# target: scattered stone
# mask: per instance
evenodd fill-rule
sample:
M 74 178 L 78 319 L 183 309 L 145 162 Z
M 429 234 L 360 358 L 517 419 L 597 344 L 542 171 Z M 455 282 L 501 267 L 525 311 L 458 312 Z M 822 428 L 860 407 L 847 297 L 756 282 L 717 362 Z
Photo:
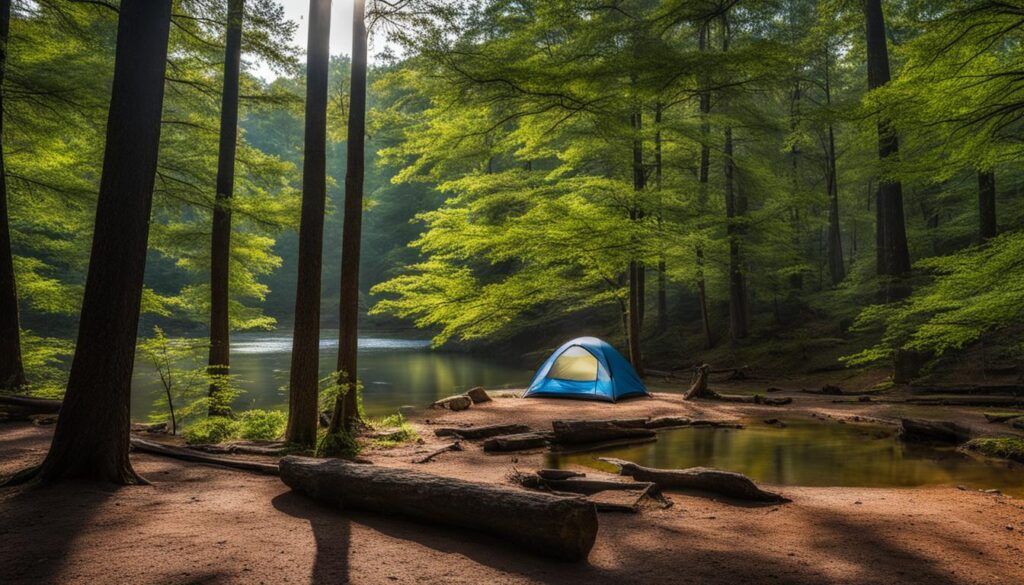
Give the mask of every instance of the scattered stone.
M 966 491 L 967 489 L 967 487 L 963 485 L 956 485 L 957 489 L 961 491 Z
M 472 405 L 472 401 L 468 396 L 462 395 L 457 395 L 437 400 L 432 406 L 435 408 L 442 408 L 454 411 L 460 411 L 468 409 Z
M 1006 525 L 1006 530 L 1011 531 L 1015 530 L 1013 529 L 1015 528 L 1011 525 Z
M 479 404 L 493 400 L 491 398 L 483 387 L 479 386 L 469 390 L 464 394 L 469 398 L 470 398 L 473 404 Z

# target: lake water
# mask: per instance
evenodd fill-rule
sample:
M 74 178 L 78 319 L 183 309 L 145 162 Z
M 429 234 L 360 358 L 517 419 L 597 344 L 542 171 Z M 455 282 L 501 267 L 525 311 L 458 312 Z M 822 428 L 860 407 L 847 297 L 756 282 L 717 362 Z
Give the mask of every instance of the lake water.
M 380 416 L 394 413 L 403 405 L 425 406 L 438 399 L 480 385 L 491 389 L 524 387 L 533 375 L 532 369 L 483 356 L 431 351 L 429 341 L 374 337 L 359 339 L 359 377 L 364 385 L 363 398 L 364 409 L 369 416 Z M 235 400 L 235 409 L 286 409 L 288 374 L 290 366 L 291 335 L 276 333 L 239 333 L 232 336 L 231 371 L 240 387 L 246 391 Z M 133 390 L 132 415 L 135 420 L 145 420 L 152 412 L 165 412 L 166 406 L 158 378 L 153 366 L 140 357 L 136 366 Z M 325 377 L 333 371 L 337 357 L 337 331 L 322 331 L 320 347 L 320 376 Z
M 782 429 L 753 419 L 742 429 L 685 428 L 660 432 L 656 442 L 584 453 L 562 455 L 550 453 L 548 464 L 556 468 L 574 464 L 615 472 L 616 468 L 598 460 L 598 457 L 613 457 L 632 461 L 644 466 L 664 468 L 711 467 L 743 473 L 755 480 L 777 485 L 887 487 L 906 487 L 930 485 L 962 485 L 976 489 L 998 489 L 1009 495 L 1024 497 L 1024 466 L 1011 463 L 985 460 L 960 453 L 953 448 L 902 443 L 896 436 L 894 429 L 874 425 L 826 423 L 812 419 L 785 419 L 786 427 Z

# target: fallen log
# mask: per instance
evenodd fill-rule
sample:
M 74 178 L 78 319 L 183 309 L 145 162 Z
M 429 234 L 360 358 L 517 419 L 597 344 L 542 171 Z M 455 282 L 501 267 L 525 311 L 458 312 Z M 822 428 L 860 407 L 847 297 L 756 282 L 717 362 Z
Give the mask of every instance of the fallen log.
M 540 469 L 535 472 L 538 477 L 547 480 L 562 480 L 580 477 L 586 477 L 585 473 L 568 470 L 556 469 Z
M 201 453 L 194 450 L 167 445 L 131 436 L 130 443 L 132 450 L 142 452 L 174 458 L 190 462 L 221 466 L 270 475 L 279 475 L 278 464 L 243 460 L 236 459 Z
M 655 434 L 654 430 L 643 428 L 648 419 L 601 420 L 557 420 L 552 422 L 555 442 L 561 444 L 571 444 L 594 443 L 620 439 L 631 438 L 653 437 Z
M 938 421 L 919 419 L 901 418 L 899 436 L 903 441 L 912 442 L 936 442 L 961 443 L 970 439 L 972 435 L 970 430 L 954 422 L 948 421 Z
M 553 491 L 590 495 L 609 490 L 623 490 L 638 491 L 655 495 L 659 493 L 658 485 L 651 482 L 627 482 L 587 479 L 575 479 L 547 480 L 535 475 L 521 477 L 520 483 L 525 487 L 536 489 L 545 489 Z
M 660 469 L 643 467 L 631 462 L 614 458 L 599 458 L 603 461 L 619 467 L 619 473 L 639 481 L 653 482 L 663 489 L 692 489 L 714 493 L 742 500 L 768 502 L 786 502 L 790 500 L 778 494 L 762 490 L 749 478 L 742 474 L 708 468 L 699 467 L 677 470 Z
M 217 454 L 239 454 L 269 456 L 282 456 L 288 449 L 287 443 L 282 442 L 269 441 L 264 443 L 246 442 L 219 444 L 203 444 L 191 445 L 187 448 L 194 450 Z
M 991 407 L 1024 407 L 1024 396 L 1020 397 L 1010 396 L 986 396 L 982 395 L 972 396 L 954 396 L 933 396 L 910 398 L 901 401 L 897 400 L 891 402 L 900 402 L 908 404 L 929 405 L 970 406 Z
M 481 531 L 511 542 L 543 555 L 573 561 L 586 560 L 596 538 L 598 526 L 595 505 L 582 499 L 561 497 L 539 492 L 529 492 L 495 484 L 472 482 L 408 470 L 350 463 L 339 460 L 322 460 L 304 457 L 289 456 L 281 460 L 281 479 L 289 487 L 318 501 L 340 508 L 352 508 L 400 516 L 419 521 Z
M 1001 395 L 1020 396 L 1024 395 L 1024 385 L 1017 383 L 1011 383 L 1009 384 L 971 384 L 949 385 L 911 385 L 911 391 L 916 394 L 957 394 L 980 395 Z
M 1024 412 L 1014 412 L 1010 413 L 984 413 L 984 416 L 989 423 L 998 423 L 1007 422 L 1015 418 L 1024 417 Z
M 62 405 L 62 400 L 45 399 L 14 395 L 0 395 L 0 417 L 7 420 L 30 420 L 33 415 L 53 415 L 58 414 Z
M 660 417 L 656 418 L 650 419 L 645 423 L 645 428 L 652 429 L 660 429 L 676 427 L 683 427 L 690 426 L 691 422 L 691 419 L 684 417 Z
M 448 445 L 442 447 L 431 452 L 420 458 L 414 459 L 411 463 L 418 464 L 423 464 L 427 463 L 437 456 L 446 452 L 455 451 L 463 451 L 460 441 L 456 441 Z
M 489 452 L 499 452 L 523 450 L 545 447 L 550 443 L 550 434 L 530 432 L 531 433 L 521 433 L 492 437 L 484 441 L 483 446 L 484 451 Z
M 650 443 L 658 440 L 656 432 L 653 436 L 632 437 L 594 443 L 586 443 L 567 445 L 557 445 L 552 447 L 552 452 L 563 455 L 592 452 L 606 449 Z
M 482 439 L 502 435 L 525 433 L 530 432 L 530 426 L 523 424 L 499 424 L 497 425 L 492 425 L 460 428 L 456 427 L 443 427 L 434 430 L 434 434 L 439 437 L 444 437 L 453 436 L 468 440 Z

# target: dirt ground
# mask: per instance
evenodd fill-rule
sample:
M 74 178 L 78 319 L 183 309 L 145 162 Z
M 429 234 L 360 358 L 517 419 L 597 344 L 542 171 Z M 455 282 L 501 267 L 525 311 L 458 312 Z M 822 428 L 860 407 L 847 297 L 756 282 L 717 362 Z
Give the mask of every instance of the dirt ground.
M 955 583 L 1024 583 L 1024 500 L 943 486 L 907 489 L 768 487 L 793 499 L 786 505 L 754 505 L 670 491 L 674 507 L 642 510 L 638 515 L 601 513 L 599 535 L 588 562 L 573 564 L 546 560 L 483 535 L 408 522 L 392 517 L 326 508 L 293 493 L 276 478 L 138 454 L 132 457 L 137 470 L 154 483 L 150 486 L 110 489 L 87 483 L 70 483 L 46 489 L 0 489 L 0 583 L 470 583 L 618 584 L 627 583 Z M 475 443 L 419 466 L 409 460 L 446 442 L 431 433 L 436 424 L 479 424 L 519 420 L 544 429 L 556 417 L 597 418 L 670 415 L 726 419 L 762 414 L 754 406 L 682 402 L 677 395 L 658 394 L 655 398 L 611 404 L 571 401 L 498 399 L 463 412 L 424 411 L 411 417 L 427 444 L 366 453 L 376 464 L 398 466 L 481 481 L 503 482 L 511 469 L 530 470 L 542 466 L 543 453 L 487 455 Z M 52 430 L 26 424 L 0 424 L 0 475 L 42 459 Z M 837 405 L 825 398 L 801 397 L 797 410 L 822 416 L 887 418 L 900 412 L 895 405 Z M 979 412 L 950 410 L 950 417 L 971 425 L 985 424 Z

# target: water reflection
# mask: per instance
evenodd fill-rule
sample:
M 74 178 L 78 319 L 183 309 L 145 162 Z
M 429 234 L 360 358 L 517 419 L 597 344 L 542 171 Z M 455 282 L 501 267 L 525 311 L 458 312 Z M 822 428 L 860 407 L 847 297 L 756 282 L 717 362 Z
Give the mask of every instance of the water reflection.
M 831 424 L 799 419 L 787 421 L 787 428 L 776 428 L 753 420 L 745 429 L 688 428 L 661 432 L 657 442 L 636 446 L 581 454 L 549 456 L 549 464 L 553 466 L 576 464 L 613 471 L 613 467 L 598 461 L 597 457 L 615 457 L 636 462 L 642 465 L 661 468 L 712 467 L 743 473 L 756 480 L 779 485 L 827 486 L 904 487 L 928 485 L 964 485 L 974 488 L 996 488 L 1015 496 L 1024 497 L 1024 467 L 1009 463 L 980 460 L 958 452 L 953 448 L 905 444 L 898 440 L 891 430 L 876 426 Z
M 378 416 L 393 413 L 402 405 L 424 406 L 437 399 L 479 385 L 491 388 L 517 388 L 525 386 L 532 374 L 531 369 L 481 356 L 430 351 L 429 341 L 386 338 L 360 338 L 359 376 L 364 385 L 363 402 L 367 415 Z M 287 335 L 242 333 L 232 339 L 231 368 L 238 384 L 246 391 L 235 400 L 235 408 L 285 409 L 287 405 L 287 386 L 290 363 L 291 337 Z M 163 408 L 161 389 L 151 365 L 141 360 L 136 365 L 132 401 L 132 418 L 145 419 L 150 413 Z M 324 378 L 332 372 L 335 365 L 338 341 L 336 332 L 323 331 L 320 344 L 320 376 Z

